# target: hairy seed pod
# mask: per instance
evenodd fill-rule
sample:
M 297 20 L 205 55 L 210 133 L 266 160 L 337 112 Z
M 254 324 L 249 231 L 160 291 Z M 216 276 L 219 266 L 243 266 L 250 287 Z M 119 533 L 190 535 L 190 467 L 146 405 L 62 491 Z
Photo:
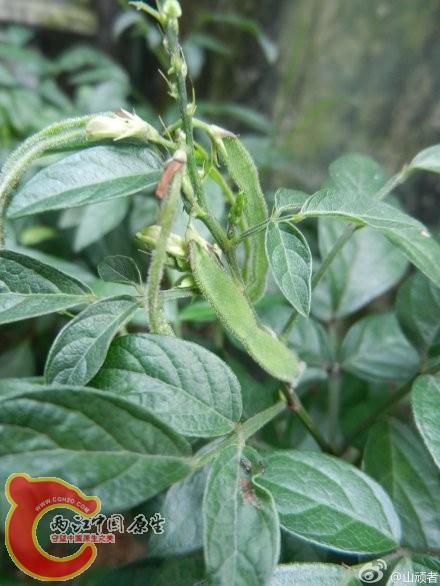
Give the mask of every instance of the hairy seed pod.
M 296 354 L 291 351 L 270 331 L 261 325 L 252 307 L 243 293 L 235 284 L 209 249 L 199 239 L 190 229 L 187 236 L 190 262 L 193 276 L 202 294 L 209 302 L 222 323 L 243 345 L 247 351 L 261 367 L 274 377 L 285 382 L 294 383 L 302 372 L 302 365 Z

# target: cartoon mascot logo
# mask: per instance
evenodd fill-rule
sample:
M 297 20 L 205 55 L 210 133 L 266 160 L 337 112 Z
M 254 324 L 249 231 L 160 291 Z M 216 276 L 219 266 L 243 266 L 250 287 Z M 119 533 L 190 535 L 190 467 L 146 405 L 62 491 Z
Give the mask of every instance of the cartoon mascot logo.
M 23 473 L 16 473 L 9 477 L 6 484 L 6 496 L 12 506 L 8 514 L 6 522 L 6 546 L 13 561 L 23 572 L 39 580 L 46 581 L 63 581 L 76 577 L 90 567 L 96 557 L 96 546 L 92 543 L 83 544 L 75 554 L 60 558 L 49 554 L 40 547 L 36 535 L 37 525 L 42 516 L 49 511 L 60 507 L 68 508 L 85 517 L 92 517 L 100 511 L 101 505 L 100 500 L 96 497 L 88 497 L 76 487 L 58 478 L 32 478 L 28 475 Z

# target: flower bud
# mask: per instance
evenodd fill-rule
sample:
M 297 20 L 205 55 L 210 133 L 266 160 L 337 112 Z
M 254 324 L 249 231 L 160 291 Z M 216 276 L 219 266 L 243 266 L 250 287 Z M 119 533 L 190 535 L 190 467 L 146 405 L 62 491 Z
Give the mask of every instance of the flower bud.
M 188 250 L 184 239 L 177 235 L 172 233 L 168 238 L 166 247 L 167 259 L 166 264 L 169 266 L 181 271 L 186 271 L 190 270 L 188 260 Z M 152 252 L 156 247 L 160 235 L 161 227 L 158 225 L 153 225 L 145 228 L 136 234 L 136 238 L 143 244 L 148 251 Z
M 237 138 L 237 135 L 230 131 L 219 126 L 211 124 L 209 127 L 210 132 L 212 136 L 218 139 L 227 138 Z
M 131 114 L 124 109 L 109 116 L 99 115 L 91 119 L 86 126 L 86 135 L 88 140 L 98 140 L 110 138 L 116 141 L 129 137 L 133 137 L 153 141 L 162 140 L 157 130 L 145 121 L 135 114 Z
M 163 6 L 162 13 L 169 19 L 175 19 L 180 18 L 182 14 L 182 10 L 180 4 L 177 0 L 166 0 Z
M 189 274 L 185 274 L 187 275 L 184 275 L 176 282 L 174 286 L 177 288 L 182 288 L 186 289 L 188 288 L 192 289 L 196 289 L 197 285 L 195 281 L 193 276 Z

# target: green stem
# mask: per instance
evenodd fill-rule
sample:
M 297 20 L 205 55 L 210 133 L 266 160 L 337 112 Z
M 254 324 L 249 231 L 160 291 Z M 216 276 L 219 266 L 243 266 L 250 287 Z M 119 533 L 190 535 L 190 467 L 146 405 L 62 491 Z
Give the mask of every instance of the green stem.
M 339 429 L 341 393 L 341 379 L 339 369 L 335 368 L 330 375 L 328 385 L 328 410 L 329 430 L 328 435 L 330 444 L 335 447 Z
M 255 415 L 243 423 L 237 426 L 237 434 L 243 444 L 244 444 L 247 439 L 252 436 L 283 411 L 286 407 L 286 403 L 284 401 L 280 401 L 261 412 Z
M 91 119 L 99 115 L 109 115 L 113 112 L 107 111 L 99 114 L 88 115 L 67 119 L 51 124 L 40 131 L 32 135 L 23 142 L 18 147 L 8 158 L 3 167 L 2 172 L 7 172 L 9 168 L 15 166 L 18 161 L 26 154 L 28 150 L 44 138 L 57 136 L 67 131 L 84 128 Z
M 162 301 L 160 288 L 166 260 L 167 250 L 167 244 L 179 203 L 184 170 L 184 166 L 176 171 L 171 181 L 168 193 L 160 212 L 158 220 L 161 229 L 156 248 L 153 254 L 148 273 L 147 285 L 148 295 L 147 293 L 150 329 L 154 333 L 161 334 L 174 335 L 173 330 L 166 320 L 162 308 Z
M 257 233 L 263 231 L 272 220 L 271 218 L 263 221 L 253 226 L 241 233 L 233 239 L 234 245 L 237 245 L 243 241 L 245 241 L 248 237 L 252 236 Z
M 406 180 L 407 176 L 407 168 L 408 167 L 404 166 L 399 173 L 398 173 L 391 178 L 373 197 L 376 199 L 381 200 L 385 198 L 393 189 Z
M 206 451 L 197 458 L 194 459 L 194 468 L 201 468 L 210 462 L 222 451 L 227 447 L 234 444 L 244 445 L 247 439 L 252 436 L 278 415 L 287 407 L 285 401 L 280 401 L 249 419 L 241 424 L 237 424 L 236 430 L 222 441 Z
M 296 413 L 301 422 L 312 436 L 323 451 L 330 454 L 334 453 L 333 449 L 327 442 L 319 430 L 315 425 L 309 414 L 303 405 L 300 399 L 292 387 L 285 385 L 282 390 L 283 393 L 286 398 L 289 409 Z
M 189 177 L 198 201 L 202 208 L 206 209 L 207 207 L 205 195 L 199 178 L 195 156 L 195 151 L 193 133 L 192 115 L 189 112 L 189 108 L 186 84 L 186 75 L 183 73 L 186 69 L 186 64 L 184 63 L 178 38 L 179 34 L 178 19 L 169 19 L 166 24 L 166 29 L 165 29 L 168 46 L 169 55 L 175 77 L 179 109 L 186 143 L 188 160 L 187 165 Z
M 328 420 L 329 424 L 328 433 L 329 442 L 334 447 L 337 443 L 339 430 L 341 399 L 341 373 L 340 366 L 337 360 L 339 353 L 339 349 L 341 336 L 339 331 L 340 327 L 340 322 L 334 321 L 328 325 L 328 338 L 330 346 L 333 350 L 332 354 L 334 356 L 332 368 L 329 373 L 328 386 Z
M 206 212 L 201 219 L 209 229 L 218 244 L 225 254 L 235 281 L 239 283 L 241 279 L 240 272 L 233 247 L 218 220 L 210 213 L 202 185 L 198 174 L 193 133 L 193 124 L 192 107 L 188 103 L 186 83 L 186 65 L 184 61 L 179 43 L 179 28 L 177 18 L 171 18 L 166 22 L 165 31 L 170 59 L 175 78 L 178 104 L 187 148 L 188 164 L 187 163 L 188 173 L 196 198 L 201 208 Z

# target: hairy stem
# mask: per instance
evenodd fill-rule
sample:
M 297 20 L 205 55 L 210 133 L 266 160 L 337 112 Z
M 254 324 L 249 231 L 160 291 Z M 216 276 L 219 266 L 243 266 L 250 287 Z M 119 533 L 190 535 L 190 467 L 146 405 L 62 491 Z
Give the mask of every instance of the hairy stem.
M 188 161 L 187 165 L 189 178 L 197 201 L 205 213 L 201 218 L 212 234 L 215 240 L 225 254 L 233 277 L 237 283 L 241 283 L 241 276 L 233 247 L 221 225 L 218 221 L 210 212 L 198 172 L 195 154 L 195 147 L 193 133 L 193 105 L 189 105 L 186 84 L 186 65 L 179 42 L 179 27 L 177 18 L 169 18 L 165 25 L 165 32 L 169 56 L 172 67 L 171 71 L 174 76 L 177 98 L 187 150 Z
M 161 334 L 174 335 L 173 330 L 166 320 L 162 308 L 162 303 L 160 287 L 163 275 L 167 252 L 167 243 L 170 235 L 177 210 L 181 191 L 184 169 L 184 164 L 174 174 L 169 187 L 168 193 L 160 212 L 158 222 L 161 228 L 157 243 L 149 268 L 147 282 L 147 293 L 149 317 L 150 328 L 153 333 Z
M 10 155 L 4 166 L 0 175 L 0 249 L 4 247 L 4 222 L 7 207 L 13 193 L 17 188 L 22 177 L 33 161 L 34 161 L 47 152 L 73 146 L 82 146 L 86 140 L 84 128 L 86 123 L 94 116 L 85 116 L 51 125 L 42 131 L 30 137 Z

